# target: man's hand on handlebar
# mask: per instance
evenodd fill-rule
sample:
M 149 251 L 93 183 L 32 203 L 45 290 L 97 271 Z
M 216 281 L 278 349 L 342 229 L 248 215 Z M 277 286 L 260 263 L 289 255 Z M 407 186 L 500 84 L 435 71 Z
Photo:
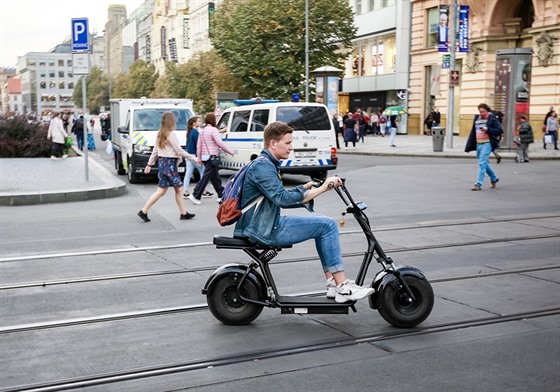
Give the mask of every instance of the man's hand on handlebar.
M 303 185 L 304 189 L 308 190 L 307 194 L 303 201 L 304 203 L 314 198 L 327 191 L 335 188 L 342 185 L 342 181 L 339 177 L 333 176 L 334 177 L 329 177 L 321 183 L 320 181 L 311 181 Z

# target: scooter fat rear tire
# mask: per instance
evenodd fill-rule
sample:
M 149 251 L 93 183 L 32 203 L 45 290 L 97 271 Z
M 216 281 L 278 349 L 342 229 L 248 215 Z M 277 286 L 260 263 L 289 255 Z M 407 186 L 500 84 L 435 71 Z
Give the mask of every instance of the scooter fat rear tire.
M 225 275 L 225 277 L 216 282 L 211 292 L 207 296 L 207 303 L 212 314 L 219 320 L 225 324 L 230 325 L 245 325 L 250 323 L 259 316 L 264 306 L 243 301 L 239 296 L 237 287 L 240 280 L 235 280 Z M 249 280 L 245 280 L 240 290 L 243 297 L 254 299 L 260 299 L 259 291 L 256 285 Z
M 433 290 L 428 280 L 419 278 L 412 275 L 407 275 L 403 277 L 416 298 L 412 303 L 407 302 L 408 296 L 405 289 L 401 287 L 396 290 L 392 285 L 386 285 L 381 294 L 381 305 L 378 310 L 381 316 L 388 322 L 394 326 L 402 328 L 411 328 L 423 322 L 430 315 L 434 302 L 434 297 Z

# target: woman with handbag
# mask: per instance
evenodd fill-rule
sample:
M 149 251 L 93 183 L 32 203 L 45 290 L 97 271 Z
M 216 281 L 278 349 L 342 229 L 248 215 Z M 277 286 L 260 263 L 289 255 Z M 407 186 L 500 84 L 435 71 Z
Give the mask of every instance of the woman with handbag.
M 211 182 L 217 194 L 219 201 L 222 197 L 223 189 L 219 175 L 219 169 L 220 161 L 219 150 L 221 149 L 232 156 L 234 156 L 234 152 L 228 148 L 222 140 L 216 127 L 216 116 L 212 113 L 207 113 L 205 117 L 205 126 L 200 133 L 197 143 L 197 158 L 203 162 L 204 166 L 204 171 L 202 177 L 188 198 L 196 205 L 201 204 L 201 197 L 208 183 Z
M 64 152 L 65 140 L 68 135 L 64 128 L 62 120 L 60 118 L 60 113 L 54 111 L 52 119 L 49 125 L 48 131 L 47 138 L 52 141 L 51 155 L 51 159 L 55 160 L 61 157 L 65 159 L 68 155 Z
M 543 139 L 543 146 L 546 150 L 547 139 L 552 139 L 548 143 L 554 143 L 554 150 L 558 150 L 557 142 L 558 136 L 558 128 L 557 113 L 553 110 L 550 115 L 546 121 L 546 131 L 545 135 Z
M 198 160 L 195 156 L 188 153 L 180 146 L 177 136 L 173 132 L 176 128 L 176 120 L 173 112 L 165 112 L 162 117 L 160 129 L 159 129 L 153 151 L 144 170 L 144 174 L 149 174 L 151 170 L 151 166 L 158 160 L 158 188 L 151 196 L 146 204 L 137 214 L 144 222 L 149 222 L 148 211 L 161 197 L 165 195 L 169 187 L 173 187 L 175 192 L 175 199 L 180 211 L 180 220 L 187 220 L 192 219 L 195 215 L 187 212 L 184 206 L 182 196 L 183 185 L 178 170 L 178 166 L 182 157 L 192 160 Z

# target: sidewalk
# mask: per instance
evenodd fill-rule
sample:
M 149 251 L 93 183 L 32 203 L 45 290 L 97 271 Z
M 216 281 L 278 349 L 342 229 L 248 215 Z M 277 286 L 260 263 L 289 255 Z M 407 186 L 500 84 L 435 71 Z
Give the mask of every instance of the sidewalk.
M 339 139 L 340 145 L 339 153 L 342 154 L 396 156 L 419 157 L 460 158 L 469 158 L 476 159 L 476 152 L 464 153 L 467 137 L 453 136 L 453 148 L 447 148 L 447 139 L 444 140 L 442 152 L 434 152 L 432 136 L 406 135 L 398 135 L 394 138 L 396 147 L 390 147 L 389 136 L 382 137 L 369 135 L 365 137 L 365 143 L 356 143 L 356 148 L 349 147 L 346 150 L 341 136 Z M 554 150 L 552 145 L 548 145 L 548 149 L 544 150 L 541 141 L 530 144 L 529 155 L 532 160 L 560 159 L 560 151 Z M 510 151 L 506 150 L 498 150 L 503 160 L 514 160 L 516 154 L 515 150 Z
M 89 181 L 85 181 L 85 162 L 82 156 L 56 160 L 45 158 L 26 158 L 0 159 L 0 206 L 11 206 L 88 200 L 120 196 L 126 192 L 126 184 L 90 157 L 89 161 Z M 419 157 L 459 158 L 476 159 L 476 152 L 464 153 L 466 138 L 454 136 L 453 141 L 453 148 L 447 148 L 445 140 L 442 152 L 433 152 L 432 136 L 419 136 L 397 135 L 395 139 L 396 148 L 389 146 L 389 136 L 365 136 L 365 143 L 357 143 L 356 148 L 345 148 L 341 137 L 339 154 L 396 156 Z M 552 149 L 543 150 L 541 141 L 530 145 L 530 156 L 532 160 L 560 159 L 560 151 Z M 514 160 L 515 151 L 500 151 L 503 160 Z
M 48 158 L 6 158 L 0 159 L 0 206 L 11 206 L 80 201 L 120 196 L 126 192 L 126 184 L 92 159 L 88 159 L 89 172 L 89 182 L 85 178 L 85 162 L 83 156 L 77 156 L 64 159 L 52 160 Z

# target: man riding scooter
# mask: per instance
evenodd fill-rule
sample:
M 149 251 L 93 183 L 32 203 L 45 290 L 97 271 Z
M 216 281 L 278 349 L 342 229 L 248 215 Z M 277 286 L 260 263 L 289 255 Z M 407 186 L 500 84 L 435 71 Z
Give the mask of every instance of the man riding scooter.
M 329 217 L 319 215 L 295 216 L 280 216 L 280 208 L 289 208 L 304 207 L 313 213 L 313 199 L 332 188 L 340 186 L 342 182 L 338 177 L 329 177 L 316 189 L 313 181 L 289 190 L 285 189 L 280 179 L 278 171 L 279 161 L 287 158 L 293 149 L 292 142 L 293 128 L 282 122 L 273 122 L 264 129 L 264 148 L 260 155 L 267 159 L 259 159 L 248 169 L 243 186 L 242 207 L 244 207 L 263 194 L 264 198 L 260 204 L 245 213 L 235 225 L 234 237 L 248 237 L 253 243 L 281 247 L 296 244 L 310 239 L 314 239 L 327 281 L 326 285 L 328 298 L 334 298 L 338 304 L 365 298 L 374 292 L 373 288 L 361 287 L 346 278 L 336 221 Z

